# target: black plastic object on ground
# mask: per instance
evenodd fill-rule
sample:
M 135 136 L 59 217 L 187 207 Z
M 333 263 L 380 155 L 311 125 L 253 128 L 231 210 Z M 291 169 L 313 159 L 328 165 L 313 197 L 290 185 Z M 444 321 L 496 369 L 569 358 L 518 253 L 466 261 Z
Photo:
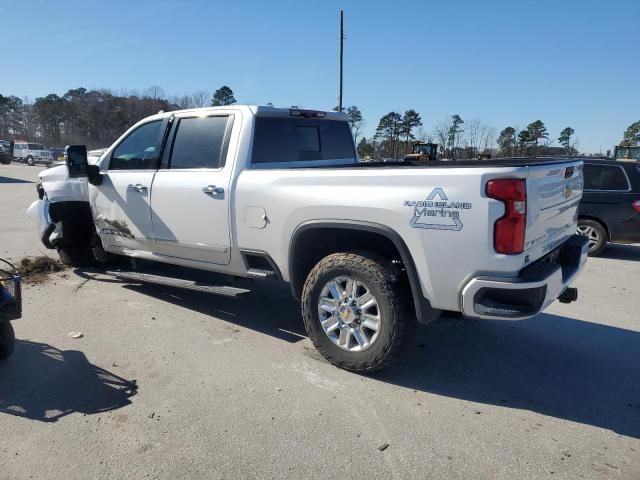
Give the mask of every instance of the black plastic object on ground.
M 9 321 L 20 318 L 22 309 L 21 290 L 21 279 L 17 271 L 13 265 L 6 260 L 0 259 L 0 360 L 3 360 L 10 356 L 14 349 L 15 343 L 15 338 L 13 328 Z

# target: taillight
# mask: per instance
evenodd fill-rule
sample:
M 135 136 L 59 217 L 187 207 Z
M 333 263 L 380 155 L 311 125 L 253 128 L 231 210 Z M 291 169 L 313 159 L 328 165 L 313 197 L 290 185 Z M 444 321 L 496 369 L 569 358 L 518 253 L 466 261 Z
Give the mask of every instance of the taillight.
M 524 249 L 526 225 L 526 181 L 522 179 L 497 179 L 488 181 L 486 189 L 487 195 L 491 198 L 502 201 L 505 205 L 505 214 L 495 222 L 494 229 L 494 248 L 497 253 L 508 254 L 515 254 L 522 253 Z
M 637 211 L 640 212 L 640 200 L 637 200 L 632 203 L 633 208 Z

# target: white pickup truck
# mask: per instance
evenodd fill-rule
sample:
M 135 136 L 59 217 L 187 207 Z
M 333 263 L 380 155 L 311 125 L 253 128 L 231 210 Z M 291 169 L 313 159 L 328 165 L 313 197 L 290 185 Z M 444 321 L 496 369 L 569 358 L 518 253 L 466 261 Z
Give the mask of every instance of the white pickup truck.
M 77 266 L 106 261 L 108 256 L 124 256 L 186 267 L 201 275 L 203 271 L 289 282 L 293 296 L 301 301 L 303 322 L 314 345 L 331 362 L 350 371 L 366 372 L 379 369 L 390 361 L 412 336 L 416 322 L 427 323 L 444 310 L 457 311 L 476 319 L 524 319 L 534 316 L 558 298 L 565 303 L 577 299 L 577 290 L 569 287 L 587 259 L 587 239 L 575 235 L 578 204 L 583 193 L 582 162 L 570 159 L 501 159 L 471 162 L 359 163 L 346 117 L 342 113 L 235 105 L 162 113 L 146 118 L 131 128 L 98 158 L 87 159 L 84 146 L 67 147 L 68 164 L 41 172 L 40 198 L 28 210 L 38 223 L 44 245 L 58 250 L 63 261 Z

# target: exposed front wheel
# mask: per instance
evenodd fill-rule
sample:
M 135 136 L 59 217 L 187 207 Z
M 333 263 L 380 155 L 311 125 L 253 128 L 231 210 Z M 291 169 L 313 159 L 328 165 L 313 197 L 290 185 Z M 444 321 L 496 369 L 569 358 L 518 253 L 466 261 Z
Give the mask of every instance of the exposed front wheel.
M 389 262 L 373 254 L 337 253 L 323 258 L 308 275 L 302 292 L 302 310 L 306 331 L 317 350 L 329 361 L 339 367 L 356 372 L 372 372 L 385 366 L 398 354 L 414 330 L 416 320 L 409 318 L 405 295 L 400 290 Z
M 88 267 L 94 266 L 96 264 L 96 260 L 90 245 L 78 245 L 76 246 L 67 246 L 57 248 L 60 260 L 63 264 L 77 268 Z
M 7 358 L 13 353 L 15 345 L 15 336 L 13 328 L 10 322 L 6 321 L 4 322 L 0 322 L 0 360 L 3 360 Z
M 587 237 L 589 242 L 588 246 L 589 248 L 589 256 L 596 256 L 600 254 L 606 246 L 607 240 L 607 236 L 606 231 L 602 225 L 597 221 L 585 219 L 578 220 L 577 233 Z
M 32 166 L 34 166 L 35 165 L 35 161 L 33 157 L 29 156 L 26 159 L 26 161 L 27 165 Z

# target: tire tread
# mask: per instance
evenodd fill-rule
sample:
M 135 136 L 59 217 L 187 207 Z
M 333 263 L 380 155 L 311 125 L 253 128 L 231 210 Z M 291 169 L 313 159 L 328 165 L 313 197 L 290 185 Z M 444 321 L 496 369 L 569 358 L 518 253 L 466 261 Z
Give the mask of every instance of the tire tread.
M 311 300 L 312 290 L 323 274 L 335 269 L 356 268 L 362 274 L 371 280 L 381 291 L 386 292 L 393 316 L 392 322 L 395 327 L 390 329 L 390 335 L 380 353 L 373 359 L 367 362 L 347 361 L 335 357 L 333 350 L 317 342 L 313 343 L 322 356 L 338 367 L 358 373 L 369 373 L 381 369 L 397 356 L 407 343 L 416 327 L 416 321 L 408 318 L 407 298 L 398 291 L 398 280 L 389 261 L 377 255 L 367 252 L 347 252 L 331 254 L 320 261 L 310 272 L 304 284 L 302 295 L 302 315 L 306 330 L 312 338 L 313 327 L 312 322 L 316 321 Z

